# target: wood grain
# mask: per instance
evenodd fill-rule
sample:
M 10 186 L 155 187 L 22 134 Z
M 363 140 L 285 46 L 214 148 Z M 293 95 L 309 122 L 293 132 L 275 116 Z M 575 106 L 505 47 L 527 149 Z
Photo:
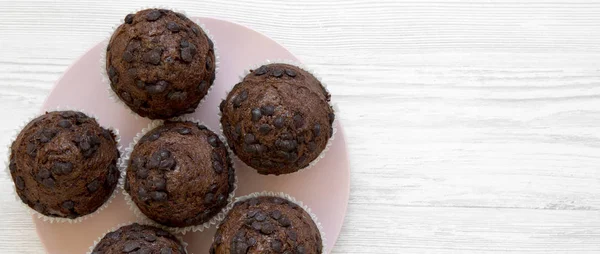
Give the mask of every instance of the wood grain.
M 333 253 L 600 253 L 600 1 L 394 1 L 341 0 L 331 1 L 294 1 L 288 4 L 266 0 L 232 1 L 202 1 L 170 1 L 170 6 L 196 16 L 208 16 L 235 21 L 261 32 L 283 44 L 321 74 L 337 102 L 347 134 L 352 168 L 351 198 L 345 225 Z M 120 21 L 126 13 L 144 6 L 162 5 L 164 1 L 2 1 L 0 5 L 0 78 L 0 142 L 7 145 L 15 127 L 37 111 L 53 84 L 70 63 L 94 44 L 108 36 L 112 26 Z M 2 177 L 1 182 L 0 253 L 43 253 L 31 221 L 9 194 L 10 181 Z

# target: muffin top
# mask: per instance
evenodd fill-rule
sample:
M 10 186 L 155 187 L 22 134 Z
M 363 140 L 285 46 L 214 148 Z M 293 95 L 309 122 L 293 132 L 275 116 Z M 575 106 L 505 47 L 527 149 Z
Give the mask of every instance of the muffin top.
M 213 43 L 199 26 L 182 14 L 163 9 L 147 9 L 126 16 L 123 24 L 118 27 L 113 34 L 108 44 L 106 58 L 106 70 L 110 80 L 112 90 L 118 95 L 123 102 L 139 115 L 153 119 L 163 119 L 194 112 L 200 101 L 207 93 L 215 78 L 215 56 Z
M 94 248 L 91 254 L 114 254 L 131 253 L 164 254 L 182 254 L 186 253 L 184 248 L 180 241 L 174 236 L 168 232 L 155 227 L 134 223 L 130 225 L 124 226 L 115 231 L 106 234 Z
M 221 122 L 230 147 L 240 159 L 248 165 L 254 168 L 261 174 L 283 174 L 292 173 L 307 166 L 311 161 L 315 160 L 325 148 L 329 139 L 332 135 L 332 124 L 335 116 L 333 110 L 329 104 L 330 96 L 321 84 L 312 74 L 295 66 L 284 64 L 268 64 L 251 71 L 240 83 L 236 84 L 225 100 L 221 103 L 220 108 L 222 113 Z
M 11 146 L 9 168 L 18 195 L 23 202 L 40 213 L 52 217 L 75 218 L 92 213 L 102 206 L 111 195 L 118 181 L 119 174 L 116 164 L 120 155 L 117 146 L 114 133 L 99 126 L 95 119 L 87 116 L 83 113 L 74 111 L 56 111 L 47 113 L 36 118 L 27 124 L 21 131 Z
M 236 203 L 219 227 L 216 233 L 210 250 L 210 254 L 267 253 L 322 253 L 322 241 L 319 230 L 309 214 L 299 206 L 283 198 L 262 196 L 249 199 Z
M 225 146 L 215 133 L 209 130 L 204 126 L 189 122 L 166 122 L 165 124 L 154 129 L 145 134 L 135 146 L 132 152 L 127 170 L 126 189 L 138 207 L 147 217 L 161 224 L 173 227 L 182 227 L 202 224 L 221 211 L 227 204 L 229 194 L 234 190 L 234 171 Z

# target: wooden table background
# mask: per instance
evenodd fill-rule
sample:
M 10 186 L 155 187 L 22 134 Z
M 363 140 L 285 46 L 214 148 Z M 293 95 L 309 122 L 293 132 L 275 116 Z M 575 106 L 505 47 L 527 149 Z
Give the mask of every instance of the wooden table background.
M 341 111 L 340 117 L 346 127 L 352 171 L 348 216 L 333 253 L 600 253 L 600 3 L 596 1 L 422 1 L 316 0 L 299 2 L 255 0 L 245 1 L 170 1 L 169 6 L 187 11 L 190 15 L 215 17 L 241 23 L 265 34 L 283 44 L 324 77 Z M 2 1 L 0 7 L 0 153 L 4 154 L 14 128 L 38 110 L 53 84 L 74 60 L 92 46 L 108 36 L 112 26 L 135 8 L 164 4 L 168 1 Z M 6 177 L 0 179 L 0 253 L 43 253 L 31 220 L 9 194 L 11 186 Z

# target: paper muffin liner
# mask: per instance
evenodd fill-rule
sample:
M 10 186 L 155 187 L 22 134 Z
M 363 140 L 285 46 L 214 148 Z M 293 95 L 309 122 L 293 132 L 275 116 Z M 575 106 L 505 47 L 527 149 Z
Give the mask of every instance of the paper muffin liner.
M 121 140 L 118 129 L 111 127 L 107 127 L 100 125 L 98 117 L 93 114 L 80 109 L 67 106 L 59 107 L 53 110 L 47 110 L 40 114 L 38 113 L 31 116 L 17 127 L 13 132 L 11 136 L 10 141 L 7 147 L 7 153 L 5 157 L 5 170 L 6 176 L 12 185 L 11 191 L 16 201 L 20 203 L 24 210 L 42 220 L 45 222 L 56 223 L 79 223 L 103 211 L 115 198 L 118 192 L 118 183 L 108 199 L 98 208 L 94 212 L 73 219 L 69 218 L 53 217 L 45 215 L 33 209 L 23 202 L 16 192 L 16 187 L 9 168 L 11 149 L 12 144 L 26 125 L 36 118 L 41 116 L 48 112 L 63 111 L 67 111 L 69 110 L 81 112 L 85 114 L 89 117 L 94 118 L 102 128 L 112 130 L 115 135 L 115 140 L 117 144 L 117 148 L 120 154 L 120 155 L 116 163 L 117 169 L 122 162 L 124 152 L 120 143 Z
M 327 253 L 326 248 L 326 238 L 324 230 L 322 225 L 319 221 L 316 215 L 312 212 L 310 208 L 301 201 L 297 200 L 293 197 L 288 194 L 281 192 L 272 192 L 264 191 L 262 192 L 256 192 L 243 196 L 237 197 L 235 201 L 232 205 L 233 207 L 237 202 L 242 202 L 249 199 L 259 197 L 276 197 L 283 198 L 297 205 L 302 208 L 308 213 L 318 229 L 321 237 L 322 243 L 322 253 Z M 217 225 L 217 230 L 220 225 L 221 224 Z M 213 241 L 214 243 L 214 236 Z
M 142 129 L 133 139 L 133 140 L 125 150 L 122 162 L 119 166 L 121 175 L 119 185 L 122 189 L 126 203 L 133 212 L 137 218 L 146 224 L 161 228 L 170 232 L 185 234 L 190 231 L 195 232 L 201 232 L 217 224 L 224 219 L 226 213 L 232 208 L 238 181 L 237 174 L 234 173 L 235 179 L 233 189 L 229 194 L 227 200 L 227 205 L 221 209 L 221 211 L 214 216 L 208 221 L 202 224 L 198 225 L 183 227 L 170 227 L 156 222 L 148 217 L 138 208 L 136 203 L 132 199 L 130 195 L 124 188 L 125 184 L 126 174 L 131 154 L 135 146 L 144 135 L 150 131 L 164 124 L 165 120 L 153 120 L 147 127 Z M 181 116 L 168 120 L 171 121 L 189 121 L 197 124 L 204 125 L 203 123 L 189 116 Z M 227 147 L 226 139 L 221 135 L 215 132 L 215 133 L 221 140 L 226 147 Z M 228 149 L 227 153 L 231 156 L 231 154 Z M 232 165 L 234 168 L 235 173 L 235 166 Z
M 302 64 L 301 63 L 289 60 L 278 59 L 276 60 L 267 60 L 263 62 L 258 64 L 254 64 L 245 69 L 243 73 L 239 77 L 239 81 L 237 82 L 242 82 L 245 77 L 250 74 L 250 70 L 254 70 L 258 68 L 263 65 L 274 64 L 278 63 L 285 64 L 293 65 L 298 67 L 308 72 L 314 76 L 322 85 L 327 92 L 331 95 L 331 94 L 327 88 L 327 86 L 322 80 L 320 76 L 316 74 L 316 72 Z M 333 132 L 327 143 L 325 148 L 321 152 L 318 156 L 305 167 L 298 170 L 294 172 L 287 174 L 293 174 L 298 173 L 311 168 L 315 166 L 319 161 L 325 157 L 327 152 L 330 148 L 336 135 L 337 131 L 337 125 L 339 117 L 338 115 L 339 111 L 338 105 L 334 103 L 332 98 L 328 103 L 332 108 L 335 117 L 334 121 L 332 125 Z M 253 167 L 247 164 L 237 156 L 229 146 L 227 147 L 235 160 L 235 161 L 250 168 L 254 169 Z M 224 130 L 220 120 L 222 117 L 222 113 L 219 107 L 220 102 L 218 106 L 219 128 L 221 133 L 224 137 Z M 221 101 L 226 99 L 231 90 L 231 89 L 225 91 L 224 97 L 221 97 Z
M 90 250 L 85 254 L 92 254 L 93 250 L 98 243 L 106 236 L 106 234 L 113 232 L 121 228 L 122 227 L 130 225 L 134 223 L 139 223 L 137 224 L 144 225 L 152 226 L 154 225 L 145 224 L 137 222 L 133 222 L 129 221 L 130 222 L 118 224 L 117 226 L 111 228 L 106 231 L 94 241 L 92 245 L 88 248 Z M 179 235 L 174 234 L 174 235 L 179 241 L 184 248 L 185 252 L 188 253 L 187 249 L 188 243 L 184 241 L 182 237 Z
M 112 89 L 110 86 L 110 80 L 106 71 L 106 54 L 108 45 L 113 34 L 119 26 L 123 24 L 123 19 L 121 22 L 112 26 L 112 29 L 105 40 L 102 41 L 102 48 L 100 56 L 100 71 L 102 79 L 102 83 L 106 86 L 109 98 L 114 102 L 119 104 L 126 108 L 129 113 L 133 115 L 138 120 L 141 116 L 134 112 L 129 106 L 124 103 Z M 183 14 L 199 26 L 208 37 L 214 43 L 215 67 L 215 78 L 219 72 L 220 60 L 218 47 L 214 37 L 206 27 L 200 20 L 199 18 L 188 16 L 185 11 L 173 8 L 162 6 L 155 6 L 153 7 L 147 7 L 139 8 L 129 13 L 132 14 L 147 9 L 156 8 L 169 10 Z M 207 91 L 206 95 L 201 99 L 196 108 L 200 107 L 208 97 L 216 82 L 213 82 Z M 185 116 L 193 113 L 181 115 Z

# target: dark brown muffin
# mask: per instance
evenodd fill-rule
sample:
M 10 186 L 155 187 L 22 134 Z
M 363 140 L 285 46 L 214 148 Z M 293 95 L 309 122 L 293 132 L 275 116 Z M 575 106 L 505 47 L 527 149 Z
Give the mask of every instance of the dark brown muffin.
M 149 218 L 159 223 L 173 227 L 181 227 L 199 225 L 207 221 L 222 210 L 227 204 L 229 194 L 234 190 L 234 171 L 225 146 L 215 133 L 200 125 L 190 122 L 167 122 L 145 134 L 135 146 L 127 170 L 126 189 L 139 209 Z
M 257 197 L 236 203 L 219 227 L 210 250 L 210 254 L 236 254 L 241 253 L 245 254 L 262 253 L 303 253 L 310 254 L 322 252 L 322 241 L 319 230 L 309 214 L 301 207 L 280 197 Z
M 198 25 L 182 14 L 163 9 L 147 9 L 126 16 L 123 24 L 119 26 L 113 34 L 108 44 L 106 58 L 106 70 L 110 80 L 112 89 L 133 111 L 142 116 L 154 119 L 163 119 L 194 112 L 200 101 L 207 93 L 215 78 L 215 57 L 213 43 Z
M 180 241 L 174 236 L 168 232 L 155 227 L 134 223 L 130 225 L 122 227 L 115 231 L 106 234 L 94 248 L 91 254 L 120 254 L 124 253 L 149 254 L 182 254 L 186 253 L 184 248 Z
M 329 139 L 332 135 L 332 124 L 335 116 L 333 110 L 329 104 L 330 96 L 321 84 L 312 74 L 295 66 L 284 64 L 269 64 L 252 71 L 243 80 L 234 87 L 220 106 L 222 114 L 221 123 L 230 147 L 241 160 L 255 169 L 261 174 L 285 174 L 295 172 L 305 167 L 323 151 Z
M 80 112 L 70 111 L 56 111 L 47 113 L 34 119 L 23 128 L 11 146 L 9 169 L 16 187 L 16 192 L 23 202 L 40 213 L 52 217 L 75 218 L 92 213 L 104 204 L 111 195 L 116 186 L 119 175 L 116 164 L 120 155 L 117 146 L 114 133 L 99 126 L 95 119 L 91 118 Z

